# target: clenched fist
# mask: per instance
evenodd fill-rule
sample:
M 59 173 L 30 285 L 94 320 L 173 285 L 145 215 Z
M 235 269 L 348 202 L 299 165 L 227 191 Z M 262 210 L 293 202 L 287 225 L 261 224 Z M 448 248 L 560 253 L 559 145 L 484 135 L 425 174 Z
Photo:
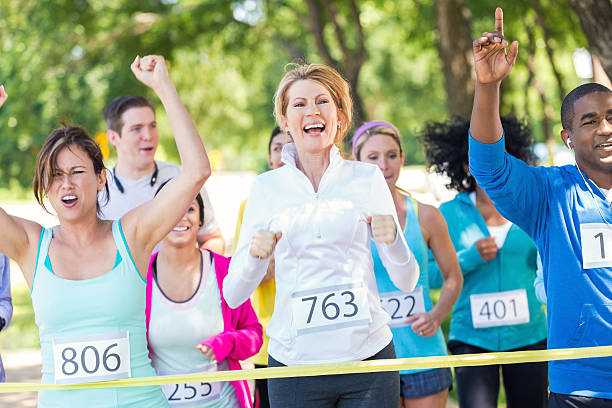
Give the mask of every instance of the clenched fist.
M 276 245 L 278 241 L 282 236 L 282 232 L 272 232 L 263 230 L 259 230 L 253 235 L 249 252 L 252 257 L 262 259 L 267 259 L 274 251 Z
M 147 86 L 155 90 L 166 84 L 170 81 L 165 61 L 162 56 L 154 55 L 149 55 L 141 58 L 138 55 L 130 67 L 137 79 Z
M 394 242 L 396 238 L 397 231 L 395 219 L 390 215 L 375 215 L 373 216 L 367 217 L 367 222 L 370 223 L 373 237 L 374 240 L 381 243 L 390 244 Z
M 498 250 L 497 246 L 493 237 L 486 237 L 476 242 L 475 245 L 476 248 L 484 261 L 489 261 L 495 258 Z

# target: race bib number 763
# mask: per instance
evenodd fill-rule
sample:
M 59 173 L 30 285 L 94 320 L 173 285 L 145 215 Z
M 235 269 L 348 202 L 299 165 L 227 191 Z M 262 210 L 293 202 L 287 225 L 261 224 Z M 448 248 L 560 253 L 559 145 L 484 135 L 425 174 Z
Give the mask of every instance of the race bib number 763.
M 299 291 L 292 294 L 292 311 L 294 326 L 298 335 L 314 332 L 369 324 L 371 320 L 368 304 L 367 289 L 362 283 L 354 284 L 350 283 Z

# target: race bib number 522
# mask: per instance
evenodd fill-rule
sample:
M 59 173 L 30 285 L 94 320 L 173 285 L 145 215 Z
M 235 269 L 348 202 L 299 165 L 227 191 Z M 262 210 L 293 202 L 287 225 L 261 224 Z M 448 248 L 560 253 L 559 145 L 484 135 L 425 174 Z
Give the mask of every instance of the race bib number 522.
M 581 225 L 581 240 L 583 264 L 584 269 L 607 267 L 612 267 L 612 231 L 605 223 L 587 223 Z
M 55 384 L 69 384 L 104 381 L 127 378 L 131 377 L 130 361 L 129 331 L 119 333 L 72 337 L 53 339 L 53 351 Z
M 367 288 L 361 283 L 355 284 L 343 284 L 314 289 L 299 291 L 292 294 L 292 311 L 294 326 L 298 335 L 314 332 L 369 324 L 371 320 L 367 296 Z

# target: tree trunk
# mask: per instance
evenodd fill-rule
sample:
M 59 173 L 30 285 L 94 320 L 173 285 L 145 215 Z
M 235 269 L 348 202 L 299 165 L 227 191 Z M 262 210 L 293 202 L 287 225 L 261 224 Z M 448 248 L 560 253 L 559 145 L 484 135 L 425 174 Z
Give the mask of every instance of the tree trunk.
M 609 45 L 612 44 L 612 2 L 609 0 L 570 0 L 570 4 L 579 18 L 584 32 L 587 38 L 591 51 L 599 57 L 602 66 L 609 78 L 612 78 L 612 47 Z
M 449 114 L 469 118 L 473 104 L 474 88 L 472 49 L 472 38 L 470 26 L 470 16 L 469 11 L 465 5 L 465 0 L 435 0 L 434 4 L 436 17 L 436 24 L 439 37 L 438 46 L 443 68 L 447 98 L 447 105 Z
M 358 87 L 360 70 L 366 58 L 365 39 L 360 19 L 360 11 L 355 0 L 351 0 L 348 5 L 350 15 L 346 16 L 347 24 L 353 24 L 358 44 L 352 49 L 348 47 L 346 39 L 347 33 L 340 24 L 338 17 L 338 11 L 334 3 L 328 0 L 306 0 L 309 13 L 309 28 L 314 37 L 315 44 L 325 63 L 337 69 L 346 79 L 349 83 L 352 91 L 353 109 L 353 123 L 358 126 L 368 118 Z M 337 60 L 332 56 L 329 45 L 324 35 L 325 18 L 327 18 L 334 28 L 335 37 L 342 55 L 342 60 Z

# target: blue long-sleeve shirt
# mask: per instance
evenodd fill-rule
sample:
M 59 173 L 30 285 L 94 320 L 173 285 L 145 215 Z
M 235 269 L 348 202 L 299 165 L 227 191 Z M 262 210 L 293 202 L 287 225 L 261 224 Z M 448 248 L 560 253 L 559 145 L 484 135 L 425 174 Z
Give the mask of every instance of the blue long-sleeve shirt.
M 558 348 L 612 345 L 612 266 L 583 267 L 583 253 L 582 240 L 593 238 L 581 233 L 586 224 L 606 227 L 606 222 L 612 225 L 612 209 L 602 193 L 594 183 L 583 178 L 575 166 L 551 167 L 532 167 L 504 152 L 504 139 L 492 144 L 481 143 L 470 137 L 469 156 L 470 170 L 478 183 L 486 192 L 502 215 L 518 225 L 530 235 L 536 243 L 543 262 L 545 283 L 548 300 L 548 348 Z M 551 392 L 612 399 L 612 358 L 602 358 L 554 361 L 549 363 L 549 387 Z M 589 251 L 600 241 L 594 241 L 584 247 Z
M 12 317 L 13 309 L 10 288 L 10 263 L 8 258 L 4 255 L 0 253 L 0 316 L 5 322 L 1 330 L 4 330 L 9 324 Z M 5 374 L 1 359 L 0 360 L 0 382 L 5 382 Z

